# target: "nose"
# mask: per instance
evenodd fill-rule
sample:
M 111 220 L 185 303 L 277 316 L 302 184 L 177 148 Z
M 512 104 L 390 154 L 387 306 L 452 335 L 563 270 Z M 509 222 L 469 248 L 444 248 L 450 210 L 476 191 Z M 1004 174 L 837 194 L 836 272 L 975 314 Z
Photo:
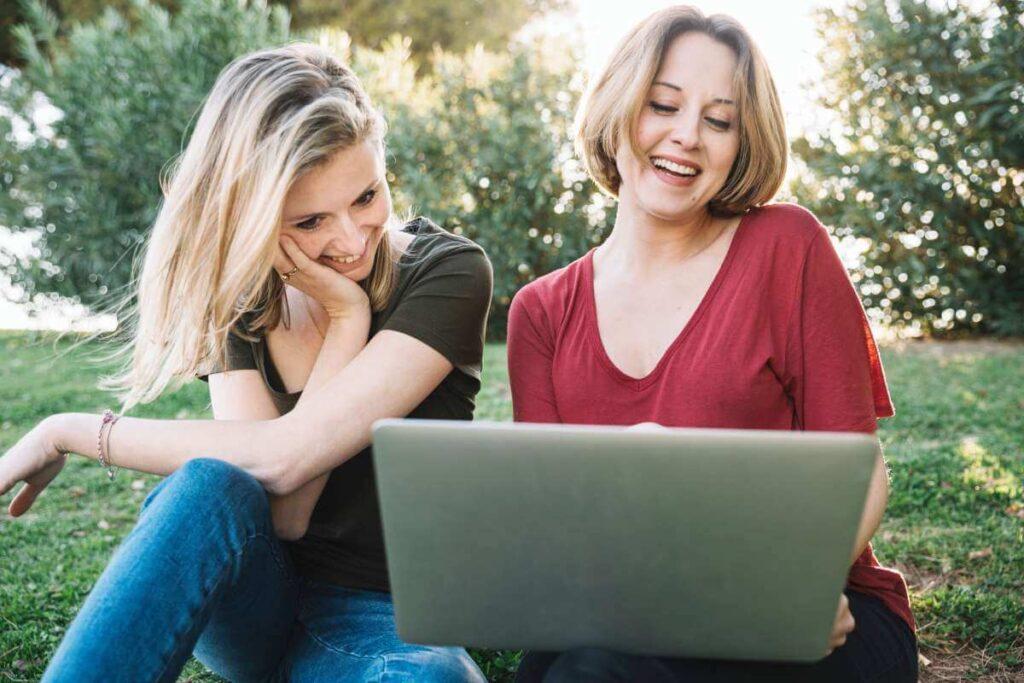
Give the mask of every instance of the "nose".
M 693 150 L 700 146 L 700 124 L 701 116 L 699 111 L 684 108 L 679 110 L 673 120 L 673 124 L 670 133 L 670 140 L 685 150 Z
M 346 215 L 336 217 L 330 223 L 329 229 L 325 233 L 327 239 L 321 252 L 332 255 L 341 256 L 359 255 L 363 252 L 367 237 L 359 225 Z

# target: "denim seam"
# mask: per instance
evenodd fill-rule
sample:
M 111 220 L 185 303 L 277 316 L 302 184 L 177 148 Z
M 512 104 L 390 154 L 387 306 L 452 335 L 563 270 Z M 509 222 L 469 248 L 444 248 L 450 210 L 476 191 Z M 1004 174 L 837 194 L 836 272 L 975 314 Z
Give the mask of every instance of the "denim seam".
M 196 614 L 207 604 L 207 600 L 212 590 L 211 585 L 216 585 L 233 566 L 235 560 L 244 553 L 252 542 L 257 539 L 269 539 L 269 535 L 259 532 L 254 532 L 245 538 L 240 547 L 233 553 L 231 562 L 226 563 L 221 572 L 212 583 L 208 583 L 202 590 L 203 595 L 200 604 L 199 610 L 191 610 L 189 624 L 194 624 Z M 172 655 L 180 641 L 177 633 L 172 647 L 165 657 L 165 663 L 157 680 L 163 680 L 171 663 Z M 272 551 L 271 554 L 280 569 L 286 569 L 285 565 L 276 557 L 277 553 Z
M 300 621 L 300 624 L 309 637 L 324 648 L 335 653 L 360 659 L 369 660 L 379 660 L 386 669 L 386 658 L 382 655 L 369 655 L 352 652 L 327 642 L 315 633 L 305 624 Z

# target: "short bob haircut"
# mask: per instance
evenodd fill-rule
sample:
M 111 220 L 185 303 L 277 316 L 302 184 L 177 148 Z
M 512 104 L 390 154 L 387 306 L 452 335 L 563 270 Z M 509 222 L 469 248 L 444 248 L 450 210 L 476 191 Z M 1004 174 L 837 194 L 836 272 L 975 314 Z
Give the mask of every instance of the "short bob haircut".
M 637 122 L 666 51 L 676 38 L 687 32 L 703 33 L 731 48 L 736 55 L 738 64 L 734 84 L 737 100 L 740 141 L 737 157 L 722 188 L 709 202 L 709 211 L 715 216 L 736 216 L 771 199 L 780 187 L 786 171 L 788 147 L 783 116 L 777 92 L 765 59 L 746 31 L 736 20 L 721 14 L 706 16 L 698 9 L 687 6 L 674 6 L 654 13 L 637 25 L 619 44 L 600 76 L 593 82 L 578 111 L 576 126 L 576 148 L 589 174 L 602 189 L 617 198 L 621 182 L 614 155 L 623 134 L 627 132 L 632 152 L 642 159 L 642 151 L 637 149 L 635 135 Z

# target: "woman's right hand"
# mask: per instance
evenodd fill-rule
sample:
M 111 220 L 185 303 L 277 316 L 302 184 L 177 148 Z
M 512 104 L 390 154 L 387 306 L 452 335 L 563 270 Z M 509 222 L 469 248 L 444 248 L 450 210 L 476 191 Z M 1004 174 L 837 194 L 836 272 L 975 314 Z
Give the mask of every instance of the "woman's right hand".
M 358 314 L 368 314 L 370 310 L 369 300 L 367 295 L 359 284 L 342 274 L 308 257 L 293 239 L 283 235 L 280 239 L 280 248 L 275 258 L 274 267 L 279 274 L 291 273 L 286 280 L 287 284 L 293 286 L 320 303 L 332 321 L 343 319 Z
M 55 417 L 51 417 L 39 424 L 24 436 L 0 458 L 0 495 L 4 495 L 20 481 L 26 482 L 8 505 L 8 511 L 14 518 L 24 514 L 31 506 L 37 497 L 59 473 L 65 464 L 67 455 L 58 448 L 52 436 L 50 426 Z
M 855 620 L 849 608 L 849 602 L 846 594 L 841 594 L 836 617 L 830 637 L 826 656 L 831 654 L 834 650 L 845 644 L 848 634 L 854 630 L 855 626 Z

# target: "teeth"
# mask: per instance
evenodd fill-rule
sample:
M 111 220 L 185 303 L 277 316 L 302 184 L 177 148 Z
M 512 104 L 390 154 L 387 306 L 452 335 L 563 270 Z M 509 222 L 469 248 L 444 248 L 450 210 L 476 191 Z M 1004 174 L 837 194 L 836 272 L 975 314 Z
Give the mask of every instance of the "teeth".
M 680 175 L 693 176 L 697 174 L 697 170 L 691 167 L 681 165 L 666 159 L 660 158 L 655 158 L 651 160 L 655 166 Z
M 327 258 L 338 263 L 345 264 L 349 264 L 354 262 L 359 259 L 359 255 L 353 255 L 351 256 L 343 257 L 327 256 Z

